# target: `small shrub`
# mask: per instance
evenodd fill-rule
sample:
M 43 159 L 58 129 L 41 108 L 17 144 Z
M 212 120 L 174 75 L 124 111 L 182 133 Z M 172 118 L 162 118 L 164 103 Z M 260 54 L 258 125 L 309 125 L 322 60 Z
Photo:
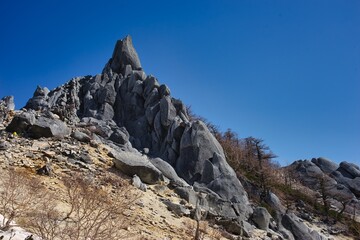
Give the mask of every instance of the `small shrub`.
M 11 170 L 4 171 L 0 179 L 0 213 L 5 217 L 0 225 L 0 229 L 4 231 L 8 230 L 11 226 L 12 221 L 16 219 L 25 216 L 34 209 L 36 209 L 39 203 L 39 200 L 43 197 L 43 193 L 41 185 L 39 181 L 35 179 L 29 177 L 26 173 L 22 172 L 18 172 Z
M 123 214 L 124 212 L 136 199 L 129 196 L 129 186 L 122 186 L 119 190 L 116 199 L 111 198 L 109 192 L 99 188 L 93 183 L 78 177 L 73 177 L 65 179 L 66 194 L 65 195 L 66 206 L 59 210 L 59 201 L 55 198 L 48 198 L 46 202 L 42 202 L 42 208 L 36 211 L 30 216 L 26 226 L 30 230 L 39 236 L 43 239 L 54 240 L 60 239 L 69 240 L 92 239 L 102 240 L 111 239 L 122 239 L 127 235 L 124 229 L 128 226 L 128 222 Z

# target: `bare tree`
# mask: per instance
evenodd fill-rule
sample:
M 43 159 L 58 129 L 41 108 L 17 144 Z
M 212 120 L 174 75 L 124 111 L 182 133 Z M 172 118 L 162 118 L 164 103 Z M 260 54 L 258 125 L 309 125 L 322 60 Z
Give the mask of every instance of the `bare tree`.
M 130 196 L 129 186 L 123 186 L 118 192 L 116 199 L 112 198 L 108 192 L 96 187 L 94 183 L 90 182 L 78 177 L 76 178 L 72 177 L 65 180 L 66 193 L 64 197 L 68 205 L 59 210 L 59 202 L 54 198 L 46 199 L 46 202 L 42 202 L 43 207 L 34 213 L 28 222 L 27 227 L 43 239 L 54 240 L 60 239 L 69 240 L 98 239 L 96 240 L 115 239 L 122 239 L 127 233 L 123 230 L 130 224 L 122 213 L 138 198 Z
M 39 181 L 35 179 L 31 178 L 24 173 L 13 170 L 8 170 L 3 172 L 0 181 L 0 212 L 4 217 L 4 218 L 1 224 L 1 230 L 5 231 L 9 229 L 13 220 L 27 215 L 30 211 L 36 207 L 41 197 L 41 186 Z
M 254 170 L 256 175 L 257 175 L 261 190 L 260 199 L 264 200 L 269 193 L 270 189 L 272 172 L 274 168 L 272 163 L 272 159 L 277 157 L 270 149 L 267 145 L 265 145 L 263 140 L 254 137 L 250 137 L 245 139 L 247 151 L 247 155 L 252 159 L 256 159 L 257 165 Z

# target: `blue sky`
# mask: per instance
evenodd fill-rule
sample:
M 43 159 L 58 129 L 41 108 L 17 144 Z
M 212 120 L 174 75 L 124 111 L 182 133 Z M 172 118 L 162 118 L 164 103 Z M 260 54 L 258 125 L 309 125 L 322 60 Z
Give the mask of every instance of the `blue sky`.
M 22 107 L 31 96 L 37 85 L 46 86 L 51 89 L 66 82 L 74 76 L 99 74 L 110 57 L 116 40 L 131 34 L 145 72 L 157 76 L 160 82 L 169 85 L 174 97 L 181 99 L 198 114 L 203 116 L 224 130 L 231 128 L 242 137 L 252 136 L 262 138 L 279 157 L 278 161 L 283 164 L 290 163 L 295 160 L 323 156 L 338 162 L 349 161 L 360 165 L 360 1 L 305 0 L 301 1 L 251 1 L 225 0 L 211 1 L 80 1 L 49 0 L 45 1 L 0 1 L 0 96 L 14 95 L 17 107 Z

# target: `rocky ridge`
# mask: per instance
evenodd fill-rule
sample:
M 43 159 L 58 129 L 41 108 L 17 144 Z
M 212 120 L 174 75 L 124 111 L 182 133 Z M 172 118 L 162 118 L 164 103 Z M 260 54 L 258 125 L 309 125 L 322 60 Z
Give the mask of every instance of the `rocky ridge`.
M 321 157 L 319 158 L 314 158 L 310 160 L 300 160 L 296 161 L 287 167 L 293 174 L 294 179 L 302 183 L 302 184 L 315 191 L 319 194 L 327 198 L 330 203 L 330 207 L 336 210 L 344 208 L 345 213 L 352 214 L 358 209 L 360 208 L 360 168 L 355 164 L 344 162 L 337 164 L 326 158 Z

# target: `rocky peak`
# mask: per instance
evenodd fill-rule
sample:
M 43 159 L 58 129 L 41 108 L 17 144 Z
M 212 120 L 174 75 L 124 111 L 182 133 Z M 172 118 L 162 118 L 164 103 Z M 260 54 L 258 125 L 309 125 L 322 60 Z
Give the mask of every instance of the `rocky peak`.
M 118 40 L 114 49 L 112 57 L 110 61 L 110 66 L 113 72 L 115 72 L 119 74 L 125 75 L 125 71 L 128 65 L 129 66 L 130 66 L 132 70 L 141 70 L 141 64 L 139 58 L 135 49 L 132 43 L 132 39 L 130 35 L 129 35 L 124 38 L 125 39 L 119 40 Z
M 169 87 L 160 83 L 156 77 L 145 74 L 141 67 L 139 59 L 130 37 L 117 41 L 112 57 L 100 75 L 75 78 L 49 92 L 44 88 L 38 87 L 26 106 L 27 112 L 14 117 L 13 123 L 8 125 L 7 130 L 13 132 L 17 132 L 33 138 L 48 137 L 65 137 L 70 135 L 67 126 L 60 124 L 61 120 L 69 126 L 84 126 L 83 132 L 89 132 L 93 139 L 97 139 L 108 146 L 116 167 L 131 176 L 135 174 L 145 183 L 153 184 L 166 178 L 175 184 L 177 192 L 190 202 L 196 197 L 198 192 L 207 192 L 203 202 L 203 207 L 214 215 L 230 218 L 247 219 L 252 212 L 247 194 L 232 168 L 228 165 L 222 147 L 210 132 L 205 124 L 199 121 L 191 122 L 184 104 L 179 100 L 171 97 Z M 74 128 L 71 137 L 81 139 L 89 139 Z M 40 116 L 33 116 L 36 112 Z M 50 120 L 47 116 L 53 116 Z

